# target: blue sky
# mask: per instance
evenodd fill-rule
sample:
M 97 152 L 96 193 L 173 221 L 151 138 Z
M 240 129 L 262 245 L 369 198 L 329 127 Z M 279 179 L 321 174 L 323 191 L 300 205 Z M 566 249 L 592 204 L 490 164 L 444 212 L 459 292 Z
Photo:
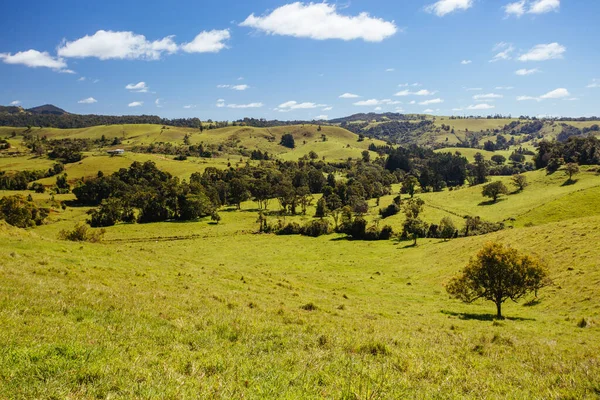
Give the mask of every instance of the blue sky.
M 51 103 L 71 112 L 85 114 L 154 114 L 169 118 L 188 117 L 229 121 L 247 116 L 271 119 L 301 119 L 334 118 L 360 112 L 383 112 L 430 113 L 440 115 L 482 115 L 493 114 L 571 116 L 600 115 L 600 49 L 598 45 L 600 4 L 597 0 L 363 0 L 317 3 L 268 0 L 242 1 L 119 1 L 85 2 L 66 0 L 58 2 L 36 1 L 3 4 L 3 27 L 0 37 L 0 105 L 19 104 L 26 108 Z

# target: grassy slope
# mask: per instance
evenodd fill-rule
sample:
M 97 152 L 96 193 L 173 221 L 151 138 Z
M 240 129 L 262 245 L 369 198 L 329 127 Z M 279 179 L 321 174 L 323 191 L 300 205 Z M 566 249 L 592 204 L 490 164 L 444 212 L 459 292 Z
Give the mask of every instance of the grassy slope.
M 108 244 L 72 244 L 4 228 L 1 242 L 0 331 L 0 397 L 19 398 L 155 397 L 160 398 L 203 397 L 288 398 L 353 397 L 525 398 L 594 396 L 600 378 L 598 328 L 580 329 L 576 323 L 583 317 L 598 321 L 600 314 L 598 303 L 600 272 L 597 267 L 600 216 L 537 227 L 514 229 L 487 236 L 450 241 L 425 240 L 416 248 L 406 248 L 404 243 L 335 241 L 330 238 L 280 237 L 242 233 L 250 219 L 226 212 L 222 226 L 211 226 L 205 222 L 185 224 L 159 224 L 163 235 L 179 233 L 182 225 L 202 236 L 196 239 L 166 242 L 125 240 Z M 492 238 L 526 251 L 539 253 L 548 260 L 555 285 L 542 291 L 539 305 L 506 304 L 505 314 L 513 318 L 497 324 L 491 321 L 492 304 L 463 305 L 446 297 L 442 286 L 484 242 Z M 312 302 L 318 310 L 306 311 L 299 307 Z

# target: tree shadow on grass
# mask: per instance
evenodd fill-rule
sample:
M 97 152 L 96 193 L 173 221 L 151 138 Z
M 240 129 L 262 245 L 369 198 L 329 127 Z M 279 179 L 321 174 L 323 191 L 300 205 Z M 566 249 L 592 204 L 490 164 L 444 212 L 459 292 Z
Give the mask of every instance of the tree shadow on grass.
M 573 185 L 579 181 L 576 179 L 568 179 L 560 186 L 562 187 L 569 186 Z
M 457 317 L 462 320 L 468 320 L 489 321 L 493 321 L 498 319 L 495 314 L 484 314 L 466 313 L 462 313 L 445 310 L 441 310 L 441 313 L 444 314 Z M 512 317 L 503 317 L 504 320 L 517 321 L 536 321 L 532 318 Z
M 478 206 L 488 206 L 500 203 L 501 202 L 507 200 L 504 198 L 500 198 L 495 201 L 493 200 L 484 201 L 479 203 Z

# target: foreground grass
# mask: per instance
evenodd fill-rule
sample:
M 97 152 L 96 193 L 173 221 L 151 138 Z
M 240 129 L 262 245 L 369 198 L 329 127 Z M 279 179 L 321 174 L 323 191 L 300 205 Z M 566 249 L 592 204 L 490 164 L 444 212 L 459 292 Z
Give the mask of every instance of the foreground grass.
M 109 244 L 73 244 L 2 226 L 0 256 L 0 398 L 398 398 L 580 398 L 598 395 L 600 376 L 598 330 L 593 321 L 599 321 L 599 261 L 600 217 L 592 217 L 447 242 L 424 240 L 416 249 L 397 242 L 361 242 L 323 238 L 281 237 L 235 232 L 241 226 L 209 225 L 205 222 L 187 224 L 205 237 L 175 241 L 133 241 L 126 238 Z M 442 286 L 486 240 L 497 239 L 524 251 L 539 253 L 548 261 L 554 285 L 540 292 L 540 303 L 506 305 L 506 321 L 494 322 L 492 304 L 464 305 L 448 298 Z M 165 236 L 179 231 L 179 224 L 161 224 Z M 577 327 L 583 317 L 591 324 L 586 328 Z

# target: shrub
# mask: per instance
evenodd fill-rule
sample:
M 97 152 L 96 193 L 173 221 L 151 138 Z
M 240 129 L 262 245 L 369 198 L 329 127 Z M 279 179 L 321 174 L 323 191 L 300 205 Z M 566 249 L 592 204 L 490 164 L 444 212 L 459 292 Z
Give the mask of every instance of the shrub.
M 291 222 L 279 229 L 275 232 L 279 235 L 296 235 L 301 233 L 301 227 L 298 223 L 294 222 Z
M 39 208 L 32 202 L 27 200 L 22 195 L 17 195 L 13 196 L 7 196 L 0 199 L 0 220 L 4 220 L 9 224 L 21 228 L 34 227 L 32 226 L 41 225 L 49 213 L 47 209 Z
M 326 235 L 332 233 L 332 229 L 329 220 L 314 220 L 309 222 L 300 229 L 300 234 L 307 236 L 313 237 L 317 237 L 322 235 Z
M 379 240 L 388 240 L 392 237 L 393 233 L 393 230 L 391 226 L 387 225 L 385 225 L 382 229 L 379 234 Z
M 380 208 L 379 213 L 384 219 L 397 214 L 400 212 L 400 207 L 395 203 L 393 203 L 386 207 L 387 208 L 381 209 Z
M 65 230 L 61 230 L 58 235 L 59 239 L 63 240 L 84 242 L 89 242 L 96 243 L 101 241 L 105 233 L 104 229 L 97 231 L 93 231 L 84 224 L 77 224 L 72 231 Z

